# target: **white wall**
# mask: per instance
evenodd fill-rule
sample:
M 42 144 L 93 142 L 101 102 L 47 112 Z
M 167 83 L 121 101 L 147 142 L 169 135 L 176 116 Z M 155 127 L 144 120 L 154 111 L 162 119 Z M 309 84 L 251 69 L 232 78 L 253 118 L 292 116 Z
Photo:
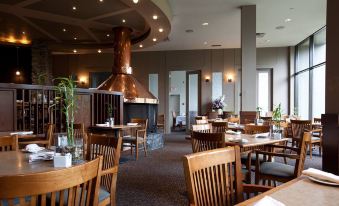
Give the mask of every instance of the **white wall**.
M 185 114 L 186 112 L 186 72 L 184 71 L 170 71 L 169 75 L 170 79 L 170 86 L 169 95 L 180 95 L 180 114 Z

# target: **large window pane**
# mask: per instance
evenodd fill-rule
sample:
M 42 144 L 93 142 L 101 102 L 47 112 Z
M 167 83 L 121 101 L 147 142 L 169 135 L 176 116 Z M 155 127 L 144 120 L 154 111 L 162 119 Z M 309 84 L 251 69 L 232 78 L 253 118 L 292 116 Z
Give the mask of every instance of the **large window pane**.
M 296 75 L 296 104 L 297 102 L 295 110 L 301 118 L 306 120 L 309 119 L 309 71 L 306 71 Z
M 271 102 L 270 100 L 271 98 L 270 90 L 271 92 L 271 86 L 270 81 L 271 83 L 270 76 L 270 71 L 258 71 L 258 81 L 257 79 L 258 85 L 258 89 L 257 94 L 258 92 L 258 107 L 261 107 L 262 111 L 262 115 L 269 111 L 270 111 L 271 105 L 270 106 Z
M 310 64 L 309 66 L 309 39 L 307 39 L 307 40 L 300 44 L 297 48 L 297 63 L 296 72 L 301 71 L 305 69 L 309 68 Z
M 213 72 L 212 75 L 212 101 L 220 97 L 221 95 L 222 97 L 222 72 Z
M 325 28 L 319 31 L 319 32 L 315 34 L 314 39 L 314 50 L 313 61 L 313 65 L 317 65 L 326 61 L 326 30 Z
M 152 94 L 157 98 L 158 98 L 158 74 L 149 74 L 149 89 Z
M 313 91 L 312 98 L 312 115 L 313 119 L 315 117 L 320 118 L 322 113 L 323 115 L 325 111 L 325 65 L 318 67 L 313 70 L 313 76 L 312 87 Z

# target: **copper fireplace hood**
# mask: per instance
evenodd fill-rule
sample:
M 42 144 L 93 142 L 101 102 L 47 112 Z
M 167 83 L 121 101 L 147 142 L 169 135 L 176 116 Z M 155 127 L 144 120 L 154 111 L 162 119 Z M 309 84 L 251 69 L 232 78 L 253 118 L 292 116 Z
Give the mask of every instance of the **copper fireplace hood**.
M 130 61 L 131 53 L 131 41 L 130 36 L 131 30 L 126 27 L 116 27 L 113 29 L 114 35 L 114 55 L 114 64 L 112 70 L 112 75 L 106 80 L 98 87 L 99 90 L 118 91 L 123 93 L 124 97 L 124 102 L 131 103 L 139 103 L 158 104 L 158 99 L 143 86 L 131 73 Z

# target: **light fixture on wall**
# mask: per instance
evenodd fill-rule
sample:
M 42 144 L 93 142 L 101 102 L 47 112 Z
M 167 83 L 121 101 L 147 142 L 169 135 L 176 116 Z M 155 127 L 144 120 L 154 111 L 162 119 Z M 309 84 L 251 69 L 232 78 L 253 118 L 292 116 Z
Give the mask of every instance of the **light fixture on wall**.
M 17 69 L 15 73 L 16 76 L 20 76 L 21 74 L 19 66 L 19 47 L 16 47 L 16 67 Z
M 206 76 L 205 79 L 206 84 L 207 83 L 210 82 L 210 76 Z
M 227 77 L 227 81 L 228 83 L 232 83 L 233 81 L 233 76 L 229 74 Z

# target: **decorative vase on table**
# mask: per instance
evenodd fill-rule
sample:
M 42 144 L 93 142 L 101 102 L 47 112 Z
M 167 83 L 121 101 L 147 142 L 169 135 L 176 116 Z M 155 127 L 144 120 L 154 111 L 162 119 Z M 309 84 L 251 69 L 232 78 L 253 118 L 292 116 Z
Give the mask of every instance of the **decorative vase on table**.
M 222 115 L 223 113 L 223 109 L 225 105 L 224 102 L 224 96 L 222 96 L 216 99 L 212 102 L 212 110 L 216 110 L 218 113 L 218 115 Z
M 223 113 L 223 109 L 219 109 L 217 110 L 218 114 L 218 115 L 222 115 Z

